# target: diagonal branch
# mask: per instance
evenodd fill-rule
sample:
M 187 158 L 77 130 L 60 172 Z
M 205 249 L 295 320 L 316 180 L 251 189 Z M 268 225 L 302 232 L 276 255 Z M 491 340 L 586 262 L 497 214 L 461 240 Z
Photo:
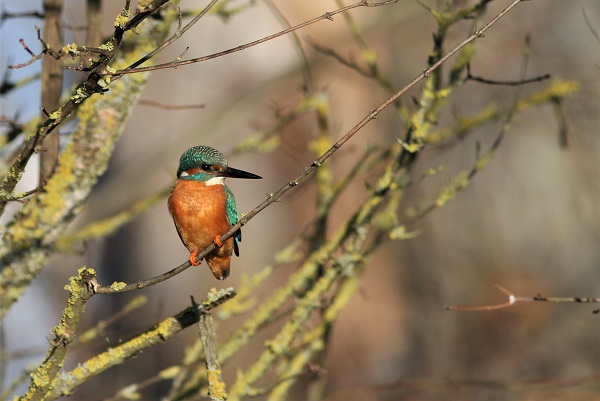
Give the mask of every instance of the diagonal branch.
M 146 67 L 121 69 L 111 74 L 114 76 L 136 73 L 171 68 L 176 68 L 180 66 L 192 64 L 208 60 L 241 51 L 276 38 L 326 19 L 332 21 L 334 16 L 336 15 L 358 7 L 375 7 L 382 6 L 398 2 L 398 0 L 388 0 L 375 3 L 370 3 L 365 0 L 359 2 L 339 9 L 331 12 L 327 12 L 321 16 L 312 19 L 295 26 L 286 29 L 258 40 L 233 48 L 205 56 L 182 61 L 176 60 L 172 62 Z
M 527 0 L 515 0 L 481 28 L 476 31 L 435 63 L 415 77 L 412 81 L 382 103 L 375 109 L 370 111 L 367 115 L 342 137 L 330 148 L 292 180 L 285 184 L 277 191 L 271 194 L 260 204 L 243 217 L 225 233 L 220 236 L 222 242 L 230 237 L 259 213 L 272 204 L 280 201 L 282 196 L 291 189 L 297 186 L 317 169 L 359 131 L 378 116 L 381 112 L 421 81 L 428 76 L 450 58 L 468 44 L 481 37 L 500 19 L 519 3 Z M 118 285 L 99 287 L 96 292 L 105 294 L 130 291 L 151 286 L 166 280 L 182 272 L 190 267 L 191 262 L 187 261 L 166 273 L 152 278 L 127 285 L 123 283 Z M 197 255 L 197 259 L 203 259 L 216 248 L 216 244 L 212 244 Z M 364 6 L 366 2 L 362 2 L 352 7 Z
M 80 364 L 72 370 L 64 373 L 56 382 L 45 400 L 53 400 L 72 393 L 75 389 L 113 366 L 120 364 L 127 359 L 133 357 L 146 349 L 171 338 L 184 329 L 198 322 L 200 317 L 197 307 L 191 306 L 178 313 L 163 320 L 153 327 L 114 347 L 108 349 L 104 352 Z M 236 295 L 234 288 L 227 288 L 210 294 L 211 296 L 201 304 L 202 311 L 206 313 Z
M 98 85 L 102 79 L 99 72 L 93 72 L 86 82 L 78 86 L 73 96 L 57 111 L 50 114 L 46 123 L 24 146 L 0 188 L 0 213 L 5 206 L 29 159 L 43 138 L 77 109 L 78 123 L 70 136 L 70 140 L 61 153 L 56 170 L 41 192 L 19 211 L 3 232 L 0 242 L 0 266 L 5 267 L 0 272 L 0 318 L 16 302 L 45 266 L 47 256 L 73 219 L 80 211 L 90 192 L 107 167 L 117 140 L 123 131 L 128 116 L 148 78 L 145 73 L 115 82 L 115 90 L 107 92 L 103 95 L 88 99 L 97 89 L 89 88 L 85 85 Z M 112 63 L 127 65 L 142 56 L 142 47 L 136 44 L 143 43 L 148 46 L 155 46 L 163 42 L 176 15 L 175 9 L 168 9 L 160 20 L 150 19 L 139 29 L 142 36 L 129 35 L 126 41 L 133 44 L 117 54 Z
M 94 94 L 105 92 L 110 81 L 107 76 L 109 68 L 109 64 L 117 54 L 125 32 L 133 29 L 169 0 L 155 0 L 140 11 L 130 21 L 128 17 L 130 0 L 126 0 L 126 4 L 123 10 L 117 17 L 114 24 L 115 28 L 113 35 L 105 47 L 110 50 L 108 55 L 100 54 L 100 58 L 94 65 L 86 80 L 77 86 L 73 94 L 68 101 L 49 114 L 36 133 L 26 141 L 14 163 L 10 167 L 0 186 L 0 215 L 3 214 L 9 197 L 20 180 L 29 160 L 39 147 L 40 143 L 55 129 L 61 124 L 83 103 Z
M 142 64 L 152 58 L 178 39 L 204 16 L 205 16 L 212 7 L 216 4 L 218 0 L 212 0 L 206 7 L 187 24 L 183 27 L 178 27 L 174 35 L 152 51 L 144 56 L 134 63 L 127 67 L 127 69 L 131 69 L 136 67 Z
M 76 331 L 88 300 L 93 294 L 92 288 L 90 285 L 95 279 L 95 273 L 92 269 L 82 268 L 78 270 L 78 275 L 70 279 L 70 283 L 65 287 L 70 293 L 68 302 L 61 319 L 58 325 L 54 327 L 52 331 L 55 337 L 53 341 L 50 341 L 51 346 L 43 363 L 31 375 L 30 386 L 26 393 L 21 399 L 23 401 L 46 399 L 46 395 L 52 388 L 69 350 L 75 338 Z

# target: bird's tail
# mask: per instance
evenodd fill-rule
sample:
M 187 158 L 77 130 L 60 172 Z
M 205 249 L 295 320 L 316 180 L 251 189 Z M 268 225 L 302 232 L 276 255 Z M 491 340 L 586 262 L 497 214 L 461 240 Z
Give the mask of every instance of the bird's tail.
M 212 272 L 215 278 L 219 280 L 223 280 L 229 277 L 230 271 L 230 264 L 231 256 L 216 256 L 211 258 L 206 258 L 206 261 Z

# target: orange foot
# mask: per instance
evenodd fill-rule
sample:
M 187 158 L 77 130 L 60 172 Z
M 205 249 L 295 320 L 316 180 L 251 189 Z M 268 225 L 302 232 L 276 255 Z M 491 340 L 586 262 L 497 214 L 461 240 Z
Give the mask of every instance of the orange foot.
M 202 259 L 201 259 L 198 261 L 196 261 L 197 252 L 195 251 L 190 254 L 189 260 L 192 266 L 197 266 L 201 264 L 202 263 Z
M 216 235 L 213 240 L 214 244 L 218 247 L 219 247 L 219 248 L 223 246 L 223 244 L 220 240 L 221 235 Z

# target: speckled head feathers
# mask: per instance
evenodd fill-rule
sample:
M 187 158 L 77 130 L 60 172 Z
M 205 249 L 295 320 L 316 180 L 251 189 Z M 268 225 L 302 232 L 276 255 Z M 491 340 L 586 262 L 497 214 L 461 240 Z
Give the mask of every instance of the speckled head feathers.
M 214 148 L 206 146 L 196 146 L 189 149 L 182 154 L 177 174 L 178 178 L 182 172 L 195 168 L 200 167 L 204 164 L 213 165 L 217 165 L 226 170 L 228 163 L 224 155 Z
M 226 159 L 224 155 L 215 149 L 207 146 L 197 146 L 191 148 L 184 152 L 180 159 L 180 164 L 177 173 L 177 179 L 193 180 L 205 182 L 209 185 L 222 184 L 225 177 L 248 179 L 260 179 L 261 177 L 255 174 L 229 167 Z

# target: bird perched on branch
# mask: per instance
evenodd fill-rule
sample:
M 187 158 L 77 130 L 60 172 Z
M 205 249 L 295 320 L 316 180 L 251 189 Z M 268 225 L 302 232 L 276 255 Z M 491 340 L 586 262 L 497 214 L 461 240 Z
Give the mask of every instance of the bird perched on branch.
M 218 247 L 206 256 L 207 263 L 216 279 L 223 280 L 229 276 L 231 254 L 239 255 L 238 243 L 241 239 L 241 230 L 237 231 L 233 236 L 222 242 L 219 237 L 238 222 L 238 214 L 234 195 L 224 183 L 225 178 L 261 179 L 260 176 L 230 167 L 224 155 L 215 149 L 207 146 L 196 146 L 185 151 L 181 157 L 179 167 L 177 171 L 177 180 L 168 199 L 168 207 L 181 240 L 190 252 L 189 262 L 193 265 L 198 267 L 202 260 L 196 260 L 196 256 L 212 243 Z

